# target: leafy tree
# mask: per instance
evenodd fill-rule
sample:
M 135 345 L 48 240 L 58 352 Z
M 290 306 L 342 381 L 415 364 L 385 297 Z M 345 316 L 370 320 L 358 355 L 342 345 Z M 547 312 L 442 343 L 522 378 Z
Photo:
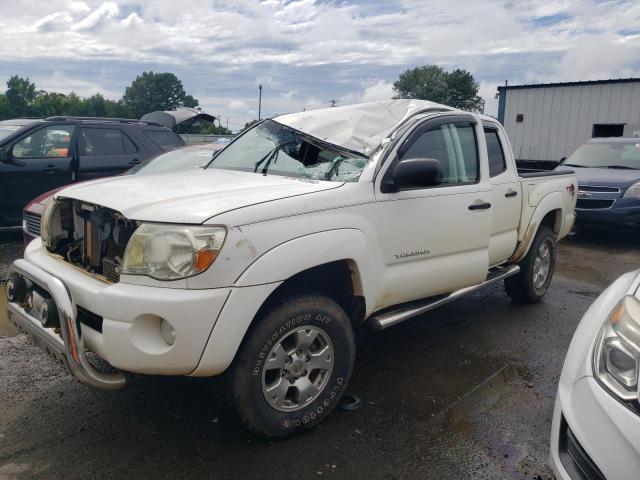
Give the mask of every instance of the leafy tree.
M 65 114 L 66 97 L 64 94 L 53 92 L 41 92 L 34 100 L 31 107 L 31 114 L 35 116 L 47 117 Z
M 187 107 L 194 108 L 199 106 L 199 102 L 197 99 L 190 95 L 185 95 L 184 99 L 182 101 L 182 106 Z
M 181 81 L 172 73 L 157 73 L 151 72 L 144 72 L 135 79 L 130 86 L 126 88 L 122 101 L 130 108 L 135 117 L 140 117 L 146 113 L 158 110 L 172 110 L 187 103 L 191 106 L 197 105 L 197 100 L 191 96 L 186 94 Z
M 10 107 L 9 102 L 5 94 L 0 94 L 0 119 L 4 119 L 11 118 L 11 111 Z
M 30 112 L 30 108 L 34 101 L 38 93 L 36 90 L 35 84 L 30 81 L 28 77 L 24 78 L 14 75 L 8 80 L 7 85 L 6 97 L 8 102 L 11 113 L 14 117 L 28 116 Z
M 256 119 L 253 120 L 245 123 L 245 124 L 242 130 L 243 131 L 249 128 L 255 124 L 258 123 L 258 120 Z
M 427 100 L 470 111 L 482 111 L 484 107 L 484 100 L 478 95 L 479 85 L 468 71 L 459 69 L 448 72 L 438 65 L 428 65 L 407 70 L 399 75 L 399 79 L 393 83 L 394 98 L 411 98 Z

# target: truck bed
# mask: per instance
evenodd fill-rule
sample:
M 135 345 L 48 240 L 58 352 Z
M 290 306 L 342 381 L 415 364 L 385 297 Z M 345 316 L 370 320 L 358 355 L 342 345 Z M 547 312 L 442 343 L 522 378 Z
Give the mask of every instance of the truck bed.
M 553 176 L 572 175 L 575 173 L 571 170 L 548 170 L 528 168 L 517 168 L 518 175 L 522 178 L 545 177 Z

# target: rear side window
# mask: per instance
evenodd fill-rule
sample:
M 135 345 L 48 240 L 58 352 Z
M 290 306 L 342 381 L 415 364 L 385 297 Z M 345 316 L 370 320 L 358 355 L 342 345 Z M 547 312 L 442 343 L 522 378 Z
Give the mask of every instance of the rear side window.
M 490 176 L 493 177 L 498 175 L 506 170 L 506 161 L 497 130 L 485 129 L 485 138 L 487 146 Z
M 99 156 L 118 155 L 133 154 L 137 152 L 137 148 L 129 138 L 128 136 L 118 129 L 100 128 L 83 128 L 79 140 L 80 155 L 87 156 Z
M 439 125 L 421 135 L 415 140 L 404 154 L 402 158 L 432 158 L 440 161 L 443 169 L 443 176 L 441 185 L 451 185 L 473 183 L 478 180 L 478 158 L 477 145 L 474 125 L 470 123 L 452 123 Z
M 162 150 L 169 150 L 184 145 L 181 139 L 178 135 L 171 131 L 151 130 L 145 130 L 144 133 L 146 137 Z

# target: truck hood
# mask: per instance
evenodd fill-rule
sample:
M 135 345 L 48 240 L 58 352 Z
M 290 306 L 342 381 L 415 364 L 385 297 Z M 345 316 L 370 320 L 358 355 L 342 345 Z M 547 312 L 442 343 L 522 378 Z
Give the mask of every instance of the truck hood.
M 106 207 L 118 211 L 128 219 L 172 223 L 199 224 L 222 213 L 253 205 L 339 187 L 344 183 L 321 181 L 315 181 L 272 175 L 267 176 L 255 173 L 216 169 L 199 169 L 195 171 L 174 172 L 151 175 L 135 175 L 104 179 L 84 183 L 65 188 L 56 194 L 56 198 L 71 198 Z
M 574 170 L 578 181 L 578 185 L 619 187 L 623 190 L 635 183 L 640 182 L 640 170 L 611 169 L 605 168 L 593 168 L 571 167 L 565 167 L 561 166 L 557 170 Z

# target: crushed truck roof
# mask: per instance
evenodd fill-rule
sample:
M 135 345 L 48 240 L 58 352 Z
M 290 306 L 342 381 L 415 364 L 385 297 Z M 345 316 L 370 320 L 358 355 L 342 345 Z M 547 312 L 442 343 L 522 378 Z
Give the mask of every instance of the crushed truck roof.
M 433 111 L 456 111 L 454 108 L 428 101 L 411 99 L 390 100 L 365 103 L 286 114 L 274 118 L 275 121 L 332 144 L 369 156 L 374 152 L 386 137 L 408 118 L 418 114 Z

